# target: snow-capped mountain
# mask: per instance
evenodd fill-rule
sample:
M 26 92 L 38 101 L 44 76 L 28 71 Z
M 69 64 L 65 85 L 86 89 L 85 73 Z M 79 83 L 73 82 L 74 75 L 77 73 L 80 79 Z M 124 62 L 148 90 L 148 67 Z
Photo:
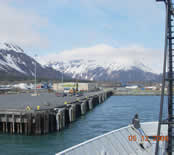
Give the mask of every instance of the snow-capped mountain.
M 17 45 L 10 43 L 0 43 L 0 50 L 13 51 L 17 52 L 18 53 L 24 53 L 24 50 Z
M 78 60 L 72 60 L 68 61 L 60 62 L 54 60 L 54 61 L 49 60 L 46 66 L 51 67 L 58 71 L 63 72 L 70 76 L 74 78 L 90 80 L 111 81 L 159 81 L 160 77 L 158 74 L 153 73 L 151 69 L 143 64 L 143 63 L 133 61 L 128 63 L 120 63 L 122 62 L 116 60 L 111 62 L 110 61 L 100 62 L 96 60 L 87 60 L 82 59 Z
M 0 75 L 3 76 L 7 75 L 20 76 L 18 77 L 24 76 L 29 77 L 34 76 L 35 70 L 35 64 L 36 62 L 37 70 L 37 76 L 45 78 L 53 78 L 58 77 L 59 74 L 60 76 L 60 73 L 56 71 L 51 68 L 43 66 L 37 62 L 31 57 L 24 53 L 24 50 L 18 46 L 14 44 L 4 43 L 0 43 Z
M 127 60 L 117 58 L 110 60 L 103 60 L 95 59 L 74 59 L 63 61 L 57 60 L 57 56 L 52 59 L 48 58 L 44 59 L 42 57 L 42 61 L 36 60 L 26 54 L 19 46 L 13 44 L 5 43 L 0 43 L 0 76 L 8 75 L 19 76 L 24 76 L 29 77 L 34 76 L 35 70 L 35 62 L 37 67 L 37 76 L 44 78 L 56 79 L 61 77 L 61 72 L 64 72 L 65 76 L 75 78 L 86 80 L 107 81 L 159 81 L 161 76 L 155 73 L 148 67 L 142 63 L 138 61 L 132 60 Z

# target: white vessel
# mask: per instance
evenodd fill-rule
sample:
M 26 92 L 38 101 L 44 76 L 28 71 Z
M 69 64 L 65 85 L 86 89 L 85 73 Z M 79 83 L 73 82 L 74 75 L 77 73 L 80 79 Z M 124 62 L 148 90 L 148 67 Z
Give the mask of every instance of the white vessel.
M 147 135 L 148 136 L 143 138 L 145 138 L 143 144 L 141 143 L 141 138 L 142 138 L 134 128 L 131 128 L 134 126 L 130 125 L 110 132 L 98 137 L 94 138 L 83 143 L 77 145 L 66 150 L 56 154 L 57 155 L 154 155 L 155 153 L 156 142 L 155 135 L 157 135 L 158 122 L 149 122 L 145 123 L 142 123 L 141 126 L 144 131 Z M 165 138 L 164 141 L 160 141 L 159 150 L 159 155 L 164 155 L 165 151 L 166 142 Z M 164 139 L 167 135 L 168 128 L 167 125 L 163 125 L 161 129 L 161 136 L 164 136 Z M 148 140 L 150 141 L 146 141 L 146 139 Z M 142 144 L 144 147 L 143 149 Z

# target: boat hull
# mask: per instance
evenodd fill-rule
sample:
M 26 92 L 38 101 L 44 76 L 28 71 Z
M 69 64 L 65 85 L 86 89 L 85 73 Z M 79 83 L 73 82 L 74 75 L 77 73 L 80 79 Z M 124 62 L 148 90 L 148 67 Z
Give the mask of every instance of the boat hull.
M 61 152 L 56 154 L 57 155 L 129 155 L 141 155 L 154 155 L 155 151 L 155 145 L 157 140 L 161 141 L 160 142 L 160 154 L 164 154 L 167 138 L 167 129 L 168 131 L 167 125 L 163 125 L 161 129 L 161 135 L 162 139 L 160 138 L 155 137 L 157 134 L 158 122 L 147 122 L 141 124 L 141 128 L 142 128 L 145 134 L 146 135 L 141 135 L 140 132 L 131 125 L 115 130 L 100 136 L 94 138 L 67 149 Z

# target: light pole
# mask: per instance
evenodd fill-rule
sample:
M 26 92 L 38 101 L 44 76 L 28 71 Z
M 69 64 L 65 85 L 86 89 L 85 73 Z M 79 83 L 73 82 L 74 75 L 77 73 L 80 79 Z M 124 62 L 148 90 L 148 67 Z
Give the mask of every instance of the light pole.
M 62 85 L 64 81 L 64 66 L 62 61 L 62 68 L 63 66 L 62 75 Z
M 37 95 L 37 80 L 36 82 L 37 75 L 37 71 L 36 67 L 37 63 L 36 65 L 37 62 L 36 61 L 37 55 L 35 54 L 34 58 L 35 56 L 35 95 Z
M 88 80 L 88 73 L 89 69 L 88 71 L 89 64 L 89 60 L 87 55 L 87 76 L 86 80 Z

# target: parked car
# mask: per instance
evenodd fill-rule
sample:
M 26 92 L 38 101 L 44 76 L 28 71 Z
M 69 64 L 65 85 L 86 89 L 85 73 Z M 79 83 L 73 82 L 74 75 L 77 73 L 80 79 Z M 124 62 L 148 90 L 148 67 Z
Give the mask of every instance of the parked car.
M 71 88 L 64 88 L 64 93 L 67 93 L 65 94 L 69 93 L 70 89 Z

